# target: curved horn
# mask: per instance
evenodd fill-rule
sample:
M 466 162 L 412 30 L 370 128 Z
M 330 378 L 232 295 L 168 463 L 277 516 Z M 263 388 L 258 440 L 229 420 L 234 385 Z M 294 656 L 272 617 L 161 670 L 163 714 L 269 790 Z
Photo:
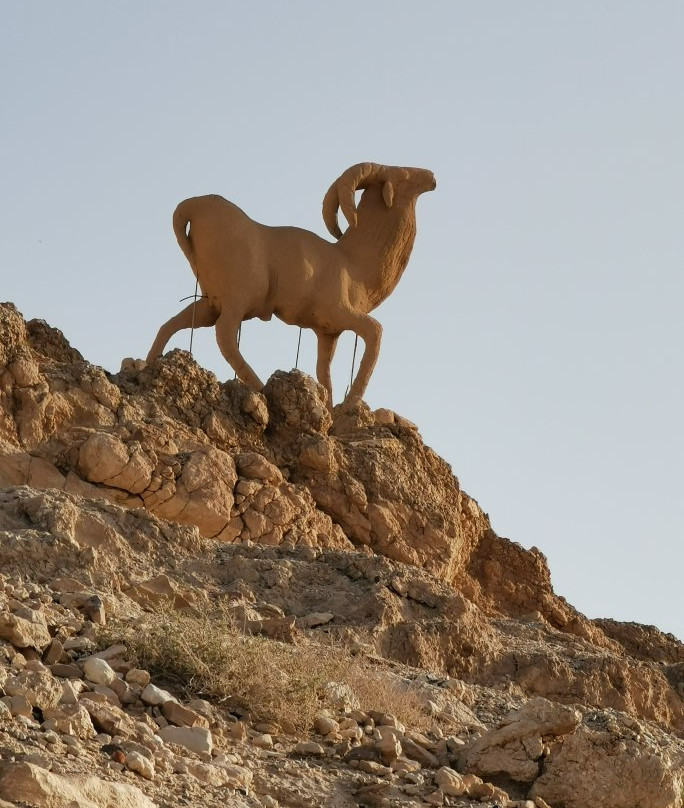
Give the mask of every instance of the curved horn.
M 339 198 L 337 185 L 333 184 L 327 192 L 324 198 L 322 208 L 322 213 L 325 224 L 331 235 L 335 238 L 340 238 L 342 234 L 338 221 L 338 217 L 337 213 L 339 206 Z
M 378 177 L 386 166 L 367 162 L 354 165 L 345 171 L 332 185 L 324 197 L 322 209 L 323 218 L 328 230 L 336 239 L 342 235 L 338 221 L 337 211 L 340 207 L 351 228 L 355 226 L 357 221 L 355 198 L 355 193 L 357 189 L 366 187 L 370 180 Z

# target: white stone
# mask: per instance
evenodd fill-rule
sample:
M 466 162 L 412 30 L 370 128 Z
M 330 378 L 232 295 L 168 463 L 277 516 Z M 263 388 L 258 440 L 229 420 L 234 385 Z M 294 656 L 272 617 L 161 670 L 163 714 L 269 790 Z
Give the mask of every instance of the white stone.
M 174 697 L 166 691 L 152 684 L 148 684 L 143 690 L 141 696 L 142 701 L 148 705 L 157 706 L 163 705 L 166 701 L 175 701 Z
M 111 667 L 106 660 L 94 657 L 89 657 L 85 662 L 83 667 L 85 678 L 92 683 L 96 684 L 107 685 L 111 684 L 117 677 L 116 673 Z
M 200 727 L 180 727 L 169 725 L 158 731 L 157 735 L 166 742 L 176 744 L 198 754 L 205 753 L 211 753 L 213 746 L 213 742 L 211 733 L 208 729 Z
M 154 780 L 155 770 L 154 763 L 146 757 L 137 751 L 131 751 L 126 756 L 126 764 L 127 768 L 139 774 L 146 779 L 150 780 Z

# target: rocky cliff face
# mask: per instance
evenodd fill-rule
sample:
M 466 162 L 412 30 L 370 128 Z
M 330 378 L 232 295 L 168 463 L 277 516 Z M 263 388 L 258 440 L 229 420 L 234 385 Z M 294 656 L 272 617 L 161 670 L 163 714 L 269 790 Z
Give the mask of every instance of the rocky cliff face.
M 77 789 L 82 805 L 213 805 L 228 798 L 236 805 L 550 805 L 554 808 L 651 808 L 684 805 L 684 646 L 650 627 L 587 619 L 554 594 L 544 556 L 495 535 L 477 502 L 462 491 L 449 466 L 423 443 L 415 426 L 388 410 L 326 411 L 317 383 L 301 372 L 276 373 L 259 395 L 238 382 L 222 383 L 179 350 L 148 366 L 128 360 L 116 376 L 87 363 L 57 330 L 38 320 L 27 323 L 10 303 L 0 306 L 0 761 L 0 795 L 12 804 L 68 805 L 54 795 Z M 428 718 L 422 733 L 376 711 L 374 704 L 341 705 L 314 725 L 258 731 L 254 705 L 237 721 L 216 703 L 194 710 L 168 693 L 156 702 L 146 697 L 124 644 L 104 651 L 112 674 L 92 671 L 99 627 L 111 620 L 140 626 L 161 600 L 180 610 L 214 602 L 228 599 L 247 629 L 292 644 L 318 642 L 350 649 L 387 674 L 421 686 Z M 204 730 L 196 748 L 174 744 L 172 729 Z M 79 753 L 57 762 L 62 745 Z M 288 776 L 300 784 L 295 790 L 282 786 Z M 122 755 L 102 754 L 112 743 Z

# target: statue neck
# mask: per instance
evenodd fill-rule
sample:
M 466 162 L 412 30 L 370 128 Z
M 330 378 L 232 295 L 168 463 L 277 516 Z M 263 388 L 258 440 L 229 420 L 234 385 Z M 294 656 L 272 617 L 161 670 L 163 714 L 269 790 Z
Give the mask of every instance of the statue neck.
M 378 306 L 395 288 L 408 262 L 416 236 L 415 201 L 388 209 L 382 199 L 381 190 L 377 187 L 371 187 L 365 191 L 358 209 L 358 222 L 355 228 L 348 228 L 339 240 L 339 245 L 353 260 L 352 274 L 366 289 L 370 311 Z

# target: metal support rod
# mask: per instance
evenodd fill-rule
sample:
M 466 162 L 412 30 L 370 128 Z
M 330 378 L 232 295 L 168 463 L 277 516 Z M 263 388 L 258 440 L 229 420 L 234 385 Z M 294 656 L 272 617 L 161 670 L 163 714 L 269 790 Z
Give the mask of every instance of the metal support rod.
M 298 363 L 299 359 L 301 342 L 302 334 L 302 327 L 300 327 L 299 330 L 299 334 L 298 339 L 296 356 L 295 369 L 298 369 Z
M 239 324 L 237 335 L 237 346 L 239 352 L 241 337 L 242 323 Z M 238 378 L 237 376 L 237 372 L 235 370 L 234 375 L 234 380 Z
M 193 340 L 195 325 L 195 312 L 197 299 L 198 285 L 198 279 L 196 276 L 196 280 L 195 291 L 193 297 L 192 319 L 191 326 L 190 344 L 189 351 L 192 356 Z
M 345 398 L 348 393 L 353 383 L 354 377 L 355 362 L 357 350 L 358 340 L 358 334 L 356 334 L 355 337 L 354 347 L 352 361 L 350 379 L 349 385 L 345 393 Z

